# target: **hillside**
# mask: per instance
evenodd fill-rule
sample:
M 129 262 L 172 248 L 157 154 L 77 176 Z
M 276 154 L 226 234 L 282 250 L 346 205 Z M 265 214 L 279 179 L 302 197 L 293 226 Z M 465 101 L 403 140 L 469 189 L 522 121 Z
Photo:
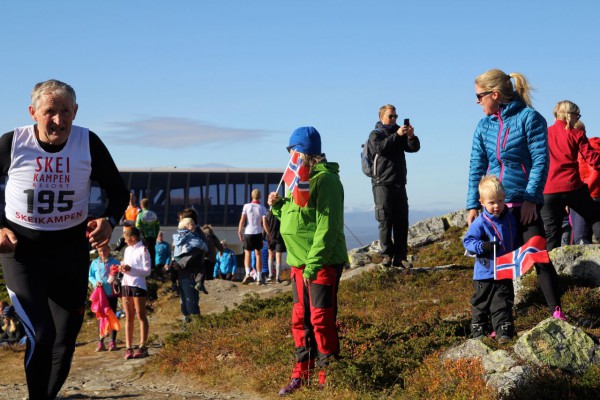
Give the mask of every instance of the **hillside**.
M 486 387 L 480 363 L 469 361 L 456 363 L 442 362 L 438 356 L 440 352 L 468 338 L 472 284 L 471 260 L 463 257 L 460 241 L 462 229 L 447 223 L 445 231 L 429 244 L 411 250 L 415 271 L 410 274 L 382 270 L 376 265 L 358 266 L 344 272 L 344 281 L 340 288 L 339 329 L 342 347 L 342 358 L 332 365 L 330 385 L 324 391 L 309 387 L 292 397 L 296 399 L 334 399 L 495 398 L 495 393 Z M 185 332 L 181 332 L 178 298 L 166 292 L 164 284 L 156 283 L 157 299 L 150 303 L 151 357 L 142 360 L 124 361 L 121 351 L 114 353 L 95 353 L 96 322 L 89 316 L 79 337 L 72 372 L 60 395 L 67 399 L 251 399 L 275 398 L 279 388 L 287 382 L 293 357 L 293 345 L 289 330 L 289 317 L 292 304 L 289 285 L 255 286 L 214 280 L 208 282 L 209 295 L 201 297 L 202 320 Z M 600 373 L 592 371 L 583 378 L 541 369 L 536 379 L 544 383 L 550 398 L 592 398 L 600 396 Z M 5 367 L 0 379 L 0 399 L 20 399 L 26 396 L 22 366 L 22 350 L 0 349 L 0 361 Z M 581 282 L 563 279 L 567 314 L 595 321 L 600 302 Z M 535 289 L 535 275 L 524 283 L 532 289 L 523 306 L 516 310 L 518 332 L 532 327 L 547 316 L 540 294 Z M 588 334 L 598 335 L 592 325 Z M 492 346 L 509 350 L 490 341 Z

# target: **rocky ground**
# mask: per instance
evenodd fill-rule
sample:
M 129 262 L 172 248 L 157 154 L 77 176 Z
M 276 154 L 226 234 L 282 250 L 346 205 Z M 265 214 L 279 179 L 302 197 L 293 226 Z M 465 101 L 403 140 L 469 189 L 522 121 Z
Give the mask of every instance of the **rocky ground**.
M 60 399 L 85 399 L 108 400 L 114 399 L 175 400 L 191 399 L 205 400 L 209 399 L 222 400 L 246 400 L 263 399 L 261 395 L 255 393 L 239 392 L 222 393 L 213 389 L 205 390 L 188 376 L 166 377 L 157 373 L 144 373 L 141 368 L 149 359 L 123 360 L 123 346 L 124 334 L 120 332 L 118 337 L 120 350 L 115 352 L 95 352 L 97 341 L 97 326 L 95 320 L 90 319 L 85 322 L 79 337 L 71 372 L 60 394 Z M 208 295 L 201 295 L 201 311 L 205 314 L 222 312 L 227 306 L 230 310 L 243 301 L 245 296 L 254 293 L 266 298 L 292 289 L 288 281 L 259 286 L 254 284 L 246 285 L 236 282 L 213 280 L 207 282 Z M 178 297 L 160 288 L 158 300 L 150 304 L 149 322 L 150 326 L 149 354 L 154 357 L 161 351 L 163 339 L 167 334 L 181 329 L 181 317 Z M 27 391 L 23 369 L 23 349 L 0 348 L 0 364 L 2 368 L 0 375 L 0 399 L 14 400 L 27 399 Z M 347 279 L 365 270 L 363 267 L 345 271 L 343 279 Z M 134 344 L 138 337 L 138 327 L 136 322 L 134 337 Z
M 167 377 L 156 374 L 143 373 L 140 367 L 150 359 L 123 360 L 124 334 L 120 332 L 118 338 L 120 350 L 115 352 L 95 352 L 97 341 L 97 326 L 95 320 L 90 319 L 85 322 L 79 337 L 70 375 L 60 394 L 60 399 L 142 399 L 146 400 L 173 399 L 230 399 L 261 399 L 257 394 L 240 392 L 226 393 L 219 393 L 212 390 L 204 390 L 188 377 Z M 255 293 L 267 297 L 292 289 L 288 280 L 281 284 L 271 284 L 260 286 L 254 284 L 246 285 L 236 282 L 213 280 L 207 282 L 208 295 L 201 295 L 201 312 L 205 314 L 222 312 L 227 306 L 230 310 L 243 301 L 245 295 Z M 181 329 L 181 315 L 179 309 L 179 298 L 160 288 L 159 299 L 150 304 L 149 322 L 150 326 L 149 352 L 151 358 L 161 351 L 163 338 L 169 333 Z M 27 399 L 27 391 L 23 369 L 23 349 L 0 348 L 0 364 L 2 368 L 0 375 L 0 399 L 14 400 L 19 399 Z M 136 322 L 134 337 L 134 344 L 138 339 L 138 327 Z

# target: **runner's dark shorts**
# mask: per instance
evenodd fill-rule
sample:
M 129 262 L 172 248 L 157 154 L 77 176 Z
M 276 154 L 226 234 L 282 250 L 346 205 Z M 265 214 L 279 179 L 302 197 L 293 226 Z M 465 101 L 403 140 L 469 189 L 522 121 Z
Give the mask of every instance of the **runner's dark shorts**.
M 263 235 L 261 234 L 244 234 L 244 249 L 249 251 L 256 250 L 261 250 L 263 247 Z
M 141 288 L 133 286 L 122 286 L 122 296 L 125 297 L 146 297 L 147 295 L 147 291 Z
M 285 244 L 282 239 L 281 241 L 273 241 L 270 243 L 269 244 L 268 248 L 269 250 L 281 253 L 286 252 L 286 248 Z

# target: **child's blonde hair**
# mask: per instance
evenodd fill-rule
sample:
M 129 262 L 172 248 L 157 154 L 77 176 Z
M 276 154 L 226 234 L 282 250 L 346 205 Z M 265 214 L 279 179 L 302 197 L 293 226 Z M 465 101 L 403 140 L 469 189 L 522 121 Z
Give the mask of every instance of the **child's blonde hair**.
M 179 229 L 186 229 L 191 230 L 191 231 L 195 229 L 195 224 L 193 220 L 194 219 L 187 217 L 189 218 L 184 218 L 179 221 L 178 228 Z
M 496 196 L 500 195 L 504 196 L 505 192 L 502 184 L 499 180 L 495 175 L 487 175 L 483 176 L 479 183 L 479 187 L 478 188 L 480 197 L 480 201 L 483 201 L 484 197 L 492 195 L 492 196 L 496 195 Z

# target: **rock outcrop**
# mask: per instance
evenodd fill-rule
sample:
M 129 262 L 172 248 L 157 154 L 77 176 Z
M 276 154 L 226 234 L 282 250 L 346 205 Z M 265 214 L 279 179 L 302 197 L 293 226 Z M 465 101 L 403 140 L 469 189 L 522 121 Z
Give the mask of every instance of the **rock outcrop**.
M 484 377 L 488 386 L 497 391 L 501 397 L 506 397 L 526 384 L 529 380 L 533 368 L 526 365 L 519 365 L 518 361 L 505 350 L 493 350 L 480 340 L 474 339 L 470 339 L 465 342 L 445 352 L 442 356 L 452 360 L 478 358 L 484 369 Z
M 467 210 L 459 210 L 440 217 L 432 217 L 418 222 L 409 227 L 408 238 L 408 244 L 412 247 L 420 247 L 434 242 L 440 239 L 444 235 L 445 231 L 451 227 L 463 228 L 467 226 L 466 220 L 467 216 Z
M 493 350 L 481 340 L 471 339 L 446 351 L 442 356 L 449 359 L 455 360 L 463 358 L 475 358 L 479 359 L 484 369 L 484 377 L 488 386 L 494 388 L 502 398 L 509 397 L 522 388 L 526 388 L 531 392 L 531 386 L 536 384 L 531 378 L 534 374 L 535 366 L 547 366 L 553 368 L 558 368 L 568 372 L 582 374 L 592 365 L 599 364 L 598 348 L 590 337 L 580 329 L 564 321 L 550 318 L 541 322 L 529 331 L 521 333 L 511 352 L 504 350 Z
M 556 269 L 559 274 L 567 274 L 577 276 L 593 283 L 600 287 L 600 245 L 596 244 L 594 245 L 581 245 L 563 246 L 555 249 L 550 252 L 550 257 Z
M 549 318 L 541 322 L 537 326 L 521 335 L 514 347 L 515 354 L 532 363 L 539 365 L 544 365 L 574 373 L 583 373 L 594 362 L 595 348 L 593 340 L 581 329 L 561 320 L 553 318 Z

